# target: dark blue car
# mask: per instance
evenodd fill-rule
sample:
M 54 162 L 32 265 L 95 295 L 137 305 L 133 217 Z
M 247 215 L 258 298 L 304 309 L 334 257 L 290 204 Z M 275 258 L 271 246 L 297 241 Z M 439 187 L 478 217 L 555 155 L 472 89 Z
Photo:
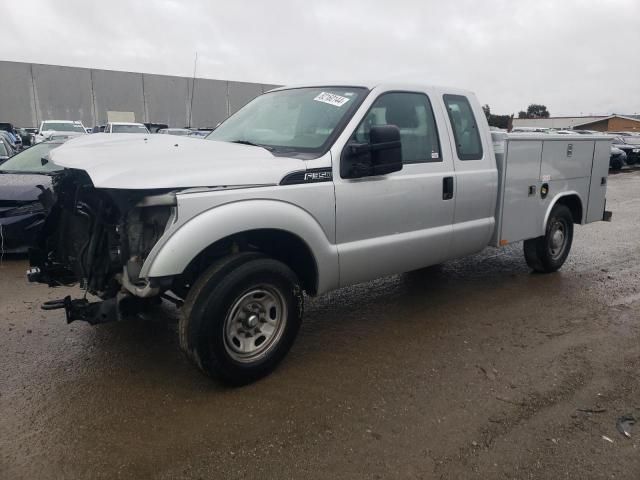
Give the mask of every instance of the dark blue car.
M 46 215 L 43 207 L 39 200 L 43 188 L 50 187 L 53 177 L 61 168 L 49 162 L 45 158 L 51 150 L 61 145 L 63 142 L 50 141 L 38 144 L 13 156 L 0 165 L 0 249 L 5 253 L 25 253 L 33 243 L 44 221 Z

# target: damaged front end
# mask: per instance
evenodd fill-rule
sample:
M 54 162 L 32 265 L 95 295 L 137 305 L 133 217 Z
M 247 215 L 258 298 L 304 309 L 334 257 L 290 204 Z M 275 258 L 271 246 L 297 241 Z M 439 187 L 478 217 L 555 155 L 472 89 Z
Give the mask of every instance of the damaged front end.
M 49 310 L 64 307 L 68 321 L 84 320 L 92 324 L 107 322 L 138 313 L 159 300 L 162 293 L 170 287 L 171 279 L 146 280 L 138 277 L 145 259 L 175 216 L 176 197 L 170 190 L 146 190 L 96 189 L 85 171 L 68 168 L 57 176 L 50 189 L 43 190 L 40 200 L 48 214 L 36 246 L 29 253 L 31 267 L 27 273 L 29 281 L 47 284 L 52 287 L 79 284 L 85 292 L 97 297 L 102 301 L 90 302 L 85 298 L 74 300 L 69 297 L 45 303 L 42 308 Z

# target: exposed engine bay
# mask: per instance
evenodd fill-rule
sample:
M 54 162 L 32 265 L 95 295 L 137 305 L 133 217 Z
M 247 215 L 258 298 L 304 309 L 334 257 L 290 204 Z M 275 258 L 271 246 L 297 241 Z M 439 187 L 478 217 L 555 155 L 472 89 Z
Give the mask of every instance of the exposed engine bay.
M 158 295 L 169 287 L 171 279 L 157 279 L 154 285 L 138 277 L 145 259 L 166 228 L 175 212 L 175 194 L 168 190 L 139 190 L 95 189 L 87 173 L 81 170 L 68 169 L 56 177 L 51 190 L 43 190 L 40 200 L 48 214 L 37 244 L 30 252 L 31 268 L 28 273 L 29 281 L 45 283 L 52 287 L 78 283 L 84 291 L 104 301 L 91 303 L 85 298 L 77 300 L 65 299 L 46 303 L 42 308 L 49 309 L 65 308 L 68 322 L 79 319 L 94 323 L 110 321 L 124 312 L 135 313 L 147 303 L 160 300 Z

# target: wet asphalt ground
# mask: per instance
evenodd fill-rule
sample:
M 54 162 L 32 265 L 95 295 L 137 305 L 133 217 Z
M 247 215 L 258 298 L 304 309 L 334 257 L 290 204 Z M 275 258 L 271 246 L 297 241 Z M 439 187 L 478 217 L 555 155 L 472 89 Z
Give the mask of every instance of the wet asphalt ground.
M 576 227 L 573 251 L 561 272 L 549 275 L 530 274 L 518 243 L 503 250 L 489 249 L 474 257 L 345 289 L 308 301 L 305 322 L 292 352 L 273 375 L 246 388 L 228 389 L 204 377 L 185 360 L 178 347 L 174 309 L 168 308 L 148 318 L 94 327 L 79 323 L 65 324 L 62 311 L 44 312 L 38 308 L 44 300 L 62 297 L 75 289 L 52 290 L 24 281 L 25 259 L 4 259 L 0 267 L 0 479 L 118 478 L 199 479 L 270 478 L 339 479 L 374 478 L 515 479 L 640 479 L 640 422 L 629 440 L 616 430 L 616 418 L 630 413 L 640 420 L 640 170 L 610 177 L 607 207 L 615 212 L 613 222 Z

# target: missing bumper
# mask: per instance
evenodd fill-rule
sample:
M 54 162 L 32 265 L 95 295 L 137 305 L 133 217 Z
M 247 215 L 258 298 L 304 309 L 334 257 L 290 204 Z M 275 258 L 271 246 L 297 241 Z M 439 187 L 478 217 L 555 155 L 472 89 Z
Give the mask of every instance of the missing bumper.
M 85 321 L 90 324 L 93 325 L 118 321 L 131 317 L 143 312 L 150 307 L 151 303 L 155 304 L 158 302 L 151 299 L 142 299 L 126 294 L 120 294 L 115 297 L 103 301 L 91 302 L 85 298 L 81 299 L 73 299 L 69 296 L 62 299 L 49 301 L 42 304 L 41 308 L 44 310 L 51 310 L 64 309 L 67 323 L 71 323 L 76 320 Z

